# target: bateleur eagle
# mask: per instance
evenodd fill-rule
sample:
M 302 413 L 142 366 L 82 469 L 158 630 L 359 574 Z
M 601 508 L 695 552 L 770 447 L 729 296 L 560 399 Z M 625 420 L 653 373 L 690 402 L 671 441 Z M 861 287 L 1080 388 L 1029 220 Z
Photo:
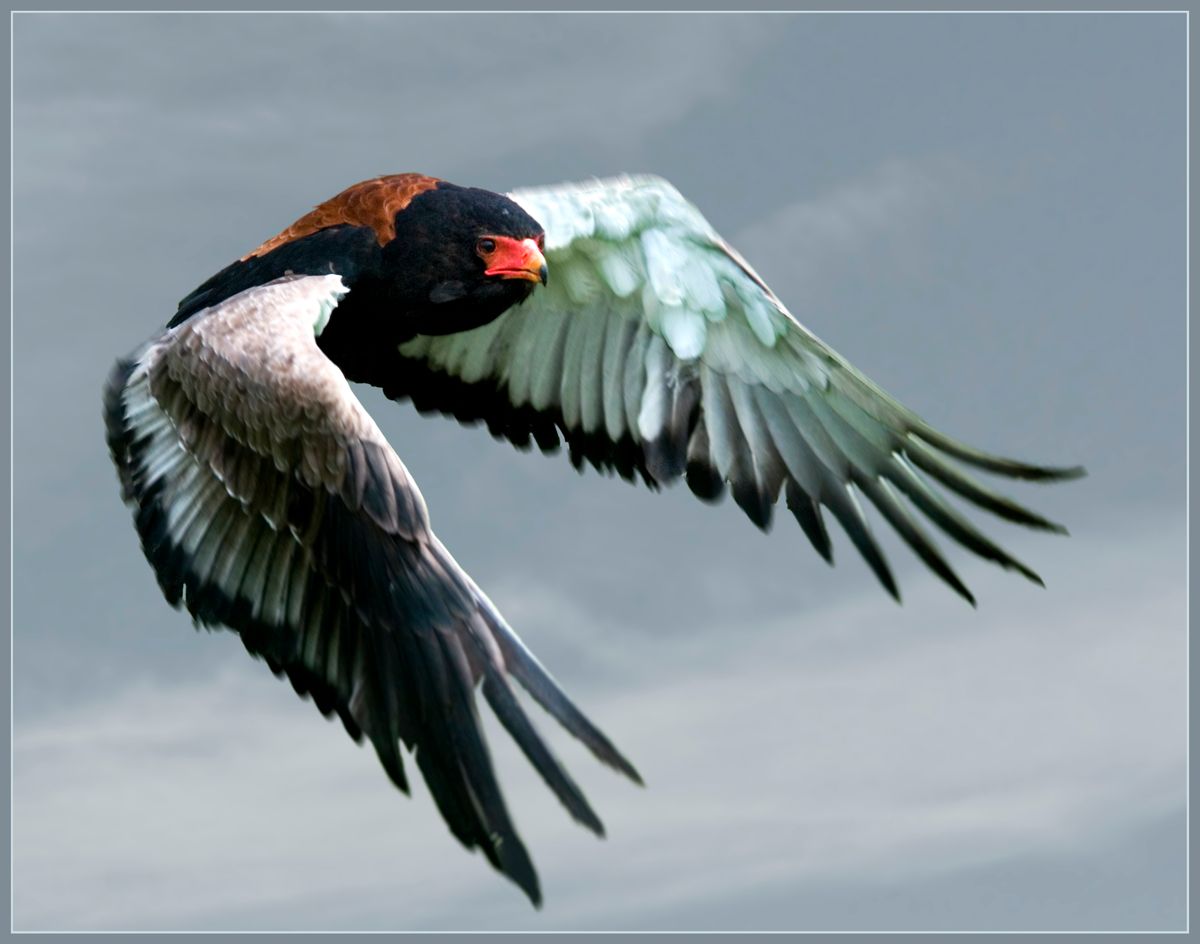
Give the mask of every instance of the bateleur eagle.
M 475 687 L 571 815 L 599 835 L 602 822 L 529 721 L 511 688 L 514 680 L 601 760 L 639 783 L 638 772 L 570 700 L 433 533 L 423 497 L 401 461 L 355 397 L 348 380 L 380 386 L 391 397 L 486 427 L 516 444 L 551 451 L 564 442 L 573 465 L 590 464 L 657 488 L 681 479 L 705 501 L 725 491 L 765 531 L 779 495 L 819 554 L 833 559 L 823 511 L 831 512 L 888 592 L 899 599 L 896 582 L 868 527 L 859 497 L 867 498 L 923 561 L 961 596 L 974 600 L 919 522 L 918 511 L 965 548 L 1040 583 L 1036 573 L 993 543 L 944 499 L 936 484 L 1005 519 L 1044 530 L 1063 530 L 971 477 L 959 463 L 1013 478 L 1045 481 L 1078 476 L 1082 469 L 1035 466 L 985 453 L 941 433 L 895 401 L 799 324 L 750 266 L 669 183 L 654 177 L 623 178 L 497 194 L 411 173 L 357 183 L 210 278 L 182 301 L 169 326 L 112 371 L 103 398 L 108 441 L 145 553 L 170 604 L 185 606 L 197 624 L 225 626 L 356 739 L 369 738 L 392 782 L 408 791 L 401 742 L 412 753 L 451 832 L 540 902 L 539 879 L 509 817 L 490 760 L 474 698 Z

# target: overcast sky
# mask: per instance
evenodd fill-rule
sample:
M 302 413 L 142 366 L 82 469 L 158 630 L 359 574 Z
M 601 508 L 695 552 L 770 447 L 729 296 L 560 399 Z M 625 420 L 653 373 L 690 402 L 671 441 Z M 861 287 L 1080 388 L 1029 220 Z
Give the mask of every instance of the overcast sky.
M 285 16 L 17 15 L 15 22 L 14 914 L 17 929 L 679 929 L 1178 929 L 1184 925 L 1184 716 L 1185 52 L 1183 16 L 539 16 Z M 98 394 L 111 363 L 159 328 L 194 285 L 348 183 L 407 169 L 499 190 L 629 171 L 665 175 L 749 258 L 801 320 L 879 383 L 949 433 L 1020 459 L 1088 466 L 1090 478 L 1068 485 L 1006 489 L 1072 529 L 1068 539 L 981 521 L 1047 580 L 1046 591 L 959 553 L 951 560 L 981 601 L 973 612 L 888 538 L 906 605 L 891 603 L 839 532 L 832 571 L 785 520 L 764 537 L 730 504 L 708 509 L 680 487 L 659 496 L 495 443 L 484 433 L 358 392 L 423 488 L 438 534 L 562 683 L 645 774 L 647 788 L 629 786 L 537 716 L 609 828 L 603 842 L 575 826 L 500 731 L 490 733 L 510 809 L 540 871 L 547 903 L 541 912 L 450 836 L 420 783 L 409 800 L 391 788 L 375 759 L 248 657 L 233 635 L 198 633 L 160 598 L 105 452 Z

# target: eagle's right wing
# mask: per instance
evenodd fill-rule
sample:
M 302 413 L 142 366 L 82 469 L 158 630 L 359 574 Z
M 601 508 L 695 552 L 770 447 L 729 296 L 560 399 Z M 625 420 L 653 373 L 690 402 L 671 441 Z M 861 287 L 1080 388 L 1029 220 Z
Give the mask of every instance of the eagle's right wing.
M 430 530 L 426 506 L 413 480 L 338 371 L 314 342 L 345 289 L 338 275 L 284 278 L 235 295 L 167 330 L 112 374 L 104 397 L 109 445 L 147 557 L 168 600 L 205 624 L 226 626 L 239 633 L 247 649 L 312 697 L 324 714 L 337 713 L 354 739 L 367 735 L 394 784 L 408 792 L 400 744 L 413 751 L 435 801 L 453 833 L 469 848 L 477 847 L 536 902 L 540 901 L 537 875 L 509 817 L 495 777 L 475 703 L 476 686 L 554 792 L 578 821 L 602 835 L 601 821 L 527 719 L 507 680 L 511 675 L 602 760 L 636 780 L 637 772 L 573 705 Z

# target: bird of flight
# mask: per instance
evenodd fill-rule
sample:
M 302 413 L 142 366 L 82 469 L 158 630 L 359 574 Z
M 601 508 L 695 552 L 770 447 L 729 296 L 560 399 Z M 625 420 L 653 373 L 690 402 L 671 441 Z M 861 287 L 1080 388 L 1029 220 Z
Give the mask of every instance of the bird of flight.
M 103 397 L 108 444 L 146 556 L 169 603 L 186 608 L 198 624 L 225 626 L 328 716 L 336 713 L 354 740 L 369 739 L 394 785 L 408 792 L 401 743 L 412 754 L 451 832 L 541 903 L 538 877 L 506 809 L 477 714 L 476 688 L 573 818 L 602 836 L 602 822 L 530 722 L 513 691 L 516 682 L 599 759 L 639 783 L 634 767 L 572 702 L 435 535 L 418 486 L 347 384 L 356 380 L 466 423 L 478 422 L 520 447 L 566 448 L 573 466 L 588 464 L 657 489 L 681 479 L 703 500 L 716 500 L 725 492 L 765 531 L 780 497 L 819 554 L 833 560 L 824 511 L 836 520 L 889 593 L 899 589 L 862 513 L 864 496 L 922 560 L 960 596 L 975 601 L 921 525 L 922 515 L 965 548 L 1040 583 L 1036 574 L 990 540 L 946 501 L 938 485 L 1005 519 L 1052 532 L 1063 529 L 978 482 L 963 465 L 1018 479 L 1048 481 L 1082 475 L 1082 469 L 1035 466 L 982 452 L 934 429 L 867 379 L 798 322 L 749 265 L 668 182 L 650 176 L 496 193 L 402 173 L 361 182 L 321 205 L 208 280 L 184 299 L 167 327 L 112 371 Z

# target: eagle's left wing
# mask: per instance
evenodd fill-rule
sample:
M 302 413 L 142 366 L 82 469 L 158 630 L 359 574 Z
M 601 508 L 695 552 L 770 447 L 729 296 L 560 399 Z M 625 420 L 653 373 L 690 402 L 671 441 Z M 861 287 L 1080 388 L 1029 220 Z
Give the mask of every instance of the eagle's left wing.
M 821 508 L 833 514 L 889 592 L 899 597 L 894 579 L 858 502 L 864 495 L 928 566 L 968 600 L 974 600 L 919 522 L 915 509 L 968 549 L 1039 582 L 1037 575 L 985 536 L 943 498 L 929 478 L 1002 518 L 1050 531 L 1063 529 L 972 478 L 952 459 L 1007 477 L 1044 481 L 1078 476 L 1082 469 L 1042 467 L 987 454 L 941 433 L 881 390 L 798 322 L 753 270 L 670 184 L 656 177 L 640 177 L 518 191 L 509 195 L 545 227 L 549 285 L 487 326 L 450 336 L 419 336 L 401 345 L 378 382 L 389 396 L 411 398 L 418 409 L 445 412 L 465 422 L 479 421 L 519 446 L 554 450 L 563 439 L 577 468 L 585 462 L 658 487 L 682 477 L 702 499 L 717 499 L 727 486 L 750 518 L 765 530 L 780 494 L 819 553 L 830 560 L 831 547 Z

